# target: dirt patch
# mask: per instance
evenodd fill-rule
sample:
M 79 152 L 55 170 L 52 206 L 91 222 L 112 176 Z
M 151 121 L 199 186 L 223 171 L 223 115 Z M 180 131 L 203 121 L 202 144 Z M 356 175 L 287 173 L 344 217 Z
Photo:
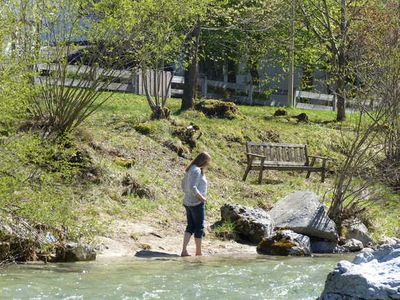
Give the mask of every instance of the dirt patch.
M 143 252 L 143 247 L 156 254 L 173 255 L 180 255 L 183 235 L 185 228 L 185 224 L 181 223 L 176 223 L 167 225 L 158 223 L 153 220 L 144 220 L 136 223 L 127 221 L 115 220 L 111 226 L 117 230 L 108 237 L 97 237 L 98 246 L 97 249 L 100 252 L 99 257 L 109 257 L 132 256 Z M 207 233 L 203 243 L 203 253 L 205 256 L 218 255 L 256 255 L 256 247 L 238 243 L 231 240 L 222 240 L 214 238 L 210 227 L 206 228 Z M 189 244 L 188 250 L 190 254 L 194 255 L 195 246 L 192 238 Z
M 150 200 L 155 200 L 155 195 L 153 191 L 152 191 L 147 187 L 140 183 L 129 174 L 126 174 L 122 180 L 121 184 L 124 186 L 123 193 L 122 191 L 122 196 L 136 195 L 140 198 L 146 198 Z
M 243 136 L 235 135 L 225 135 L 224 138 L 227 142 L 236 143 L 244 144 L 243 143 L 245 142 L 245 138 Z
M 188 158 L 189 156 L 187 149 L 178 143 L 174 141 L 170 140 L 163 142 L 163 146 L 178 154 L 178 156 L 184 158 Z
M 308 123 L 309 122 L 309 118 L 307 114 L 305 113 L 301 113 L 298 115 L 292 117 L 296 119 L 297 119 L 298 122 Z
M 233 119 L 239 115 L 239 111 L 236 105 L 232 102 L 228 102 L 216 100 L 203 100 L 195 105 L 195 109 L 204 113 L 206 116 L 211 117 L 230 119 Z
M 172 134 L 174 136 L 178 138 L 183 144 L 188 145 L 189 149 L 191 150 L 195 148 L 196 146 L 196 141 L 202 136 L 202 132 L 200 130 L 199 126 L 196 125 L 192 123 L 188 126 L 181 126 L 174 130 Z
M 274 113 L 275 114 L 272 116 L 278 117 L 283 116 L 287 116 L 288 114 L 287 110 L 283 109 L 277 109 Z
M 276 143 L 280 142 L 280 136 L 278 132 L 274 130 L 270 129 L 265 129 L 267 130 L 260 130 L 258 133 L 258 138 L 263 142 L 269 142 Z

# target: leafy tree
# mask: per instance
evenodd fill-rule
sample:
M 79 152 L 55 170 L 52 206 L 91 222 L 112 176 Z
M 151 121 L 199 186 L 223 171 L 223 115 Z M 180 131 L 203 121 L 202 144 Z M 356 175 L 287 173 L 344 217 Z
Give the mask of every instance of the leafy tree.
M 361 211 L 376 199 L 371 194 L 372 186 L 381 180 L 386 184 L 398 185 L 398 152 L 399 112 L 398 108 L 399 98 L 400 60 L 398 28 L 399 28 L 398 7 L 398 1 L 389 1 L 380 2 L 371 1 L 360 13 L 358 17 L 362 21 L 355 26 L 352 35 L 352 44 L 347 53 L 351 53 L 352 65 L 352 70 L 358 83 L 352 90 L 353 95 L 358 99 L 358 113 L 353 115 L 356 119 L 353 131 L 344 132 L 340 143 L 345 159 L 341 162 L 335 179 L 333 199 L 329 211 L 330 216 L 337 223 L 339 228 L 344 219 Z M 382 162 L 386 155 L 386 160 Z
M 126 1 L 122 0 L 116 1 L 103 0 L 94 5 L 101 11 L 107 11 L 100 15 L 101 20 L 98 25 L 98 29 L 104 31 L 111 31 L 114 35 L 113 40 L 120 45 L 122 40 L 126 50 L 125 57 L 132 62 L 132 69 L 142 71 L 145 93 L 154 118 L 166 118 L 170 114 L 166 106 L 167 96 L 166 90 L 160 92 L 160 72 L 170 65 L 184 63 L 185 59 L 182 55 L 184 45 L 192 34 L 198 17 L 204 9 L 204 3 L 187 0 L 164 0 L 160 1 L 152 0 Z M 154 82 L 156 86 L 151 87 L 146 84 L 152 71 L 156 73 Z M 169 87 L 170 81 L 164 86 Z
M 187 44 L 187 56 L 189 59 L 189 65 L 185 72 L 185 85 L 183 99 L 181 108 L 186 109 L 191 108 L 196 95 L 198 72 L 198 64 L 201 59 L 207 59 L 221 63 L 231 62 L 235 64 L 244 62 L 252 76 L 252 80 L 255 84 L 259 84 L 258 68 L 273 53 L 282 53 L 281 49 L 287 47 L 282 43 L 277 44 L 274 39 L 275 37 L 276 29 L 281 21 L 286 18 L 284 1 L 277 1 L 223 0 L 210 2 L 201 16 L 198 16 L 196 26 L 191 37 L 191 42 Z M 282 57 L 275 55 L 273 57 L 274 61 L 280 60 Z
M 351 57 L 352 37 L 357 26 L 361 21 L 359 17 L 365 7 L 366 0 L 342 0 L 338 1 L 334 0 L 307 0 L 305 1 L 297 1 L 299 9 L 303 19 L 304 24 L 308 30 L 319 42 L 318 47 L 322 47 L 325 51 L 326 66 L 329 73 L 333 88 L 337 96 L 337 121 L 344 121 L 346 114 L 346 103 L 349 92 L 349 86 L 353 82 L 354 76 L 354 68 Z

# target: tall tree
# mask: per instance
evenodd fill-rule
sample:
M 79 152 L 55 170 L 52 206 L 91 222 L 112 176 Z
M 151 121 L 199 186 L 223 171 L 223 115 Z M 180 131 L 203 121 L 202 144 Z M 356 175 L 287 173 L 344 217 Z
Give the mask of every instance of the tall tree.
M 231 61 L 236 64 L 244 62 L 249 71 L 252 76 L 252 80 L 255 84 L 259 83 L 258 69 L 261 63 L 266 60 L 271 53 L 282 45 L 277 43 L 273 42 L 274 33 L 276 33 L 275 29 L 286 16 L 284 12 L 286 7 L 284 1 L 274 0 L 275 1 L 247 0 L 220 0 L 206 3 L 206 10 L 198 17 L 196 26 L 193 31 L 190 41 L 187 45 L 187 52 L 189 59 L 189 64 L 185 72 L 185 87 L 181 109 L 187 109 L 192 107 L 196 93 L 198 73 L 198 64 L 201 59 L 208 59 L 221 64 L 226 64 Z M 278 59 L 277 55 L 274 59 Z
M 113 39 L 117 42 L 123 40 L 125 45 L 125 56 L 130 58 L 133 70 L 140 69 L 146 76 L 150 70 L 159 72 L 164 70 L 169 65 L 185 63 L 188 58 L 183 55 L 184 45 L 196 37 L 196 29 L 198 17 L 204 10 L 203 1 L 196 2 L 189 0 L 144 0 L 132 1 L 120 0 L 116 1 L 102 0 L 95 5 L 102 10 L 109 10 L 106 14 L 102 15 L 99 24 L 99 30 L 114 32 Z M 160 98 L 156 91 L 152 93 L 149 86 L 145 86 L 147 100 L 155 118 L 166 118 L 170 112 L 166 106 L 167 97 L 165 91 Z M 146 77 L 143 82 L 147 82 Z
M 354 74 L 352 68 L 351 58 L 349 52 L 352 42 L 353 29 L 357 27 L 357 23 L 360 21 L 358 18 L 367 1 L 363 0 L 306 0 L 297 2 L 304 23 L 310 32 L 319 42 L 319 47 L 324 47 L 326 58 L 328 62 L 327 67 L 332 85 L 337 97 L 337 120 L 341 121 L 345 120 L 346 114 L 346 103 L 348 95 L 348 86 Z

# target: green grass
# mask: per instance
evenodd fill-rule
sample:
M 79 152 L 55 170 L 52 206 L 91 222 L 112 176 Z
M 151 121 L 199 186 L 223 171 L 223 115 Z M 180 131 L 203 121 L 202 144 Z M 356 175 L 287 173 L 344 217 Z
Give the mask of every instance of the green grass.
M 251 172 L 246 183 L 241 180 L 245 165 L 245 140 L 264 141 L 273 136 L 278 137 L 280 142 L 308 144 L 310 154 L 331 156 L 339 161 L 343 158 L 339 148 L 341 133 L 335 119 L 335 113 L 330 111 L 313 111 L 288 108 L 289 115 L 293 116 L 305 112 L 311 121 L 305 124 L 288 117 L 272 117 L 276 108 L 264 107 L 238 106 L 241 116 L 232 120 L 209 118 L 196 111 L 179 112 L 180 100 L 170 99 L 168 105 L 172 112 L 172 118 L 176 124 L 185 125 L 193 123 L 199 126 L 202 134 L 188 159 L 182 158 L 162 144 L 167 141 L 180 142 L 172 133 L 176 127 L 166 120 L 158 121 L 150 120 L 150 110 L 144 97 L 128 94 L 115 94 L 94 115 L 89 118 L 75 134 L 78 148 L 86 150 L 96 166 L 102 173 L 100 182 L 94 183 L 77 182 L 65 186 L 73 196 L 74 208 L 82 213 L 74 219 L 79 228 L 91 219 L 102 225 L 101 230 L 107 231 L 107 223 L 118 218 L 139 221 L 144 218 L 173 224 L 185 221 L 180 183 L 185 168 L 199 151 L 208 151 L 212 157 L 212 162 L 207 174 L 209 182 L 209 192 L 207 208 L 207 216 L 209 225 L 219 219 L 219 207 L 228 202 L 267 208 L 290 192 L 305 189 L 311 190 L 328 200 L 332 187 L 333 174 L 329 174 L 325 183 L 321 183 L 319 174 L 312 174 L 310 179 L 305 179 L 305 173 L 266 171 L 263 184 L 257 184 L 257 174 Z M 391 197 L 390 206 L 378 202 L 370 208 L 368 215 L 377 235 L 400 235 L 400 223 L 397 213 L 400 207 L 400 196 L 385 188 L 382 197 Z M 155 196 L 155 200 L 130 196 L 122 196 L 123 187 L 120 181 L 128 173 L 144 186 L 152 190 Z M 121 159 L 131 159 L 135 162 L 132 167 L 121 166 Z M 355 116 L 350 115 L 347 121 L 339 126 L 350 127 Z

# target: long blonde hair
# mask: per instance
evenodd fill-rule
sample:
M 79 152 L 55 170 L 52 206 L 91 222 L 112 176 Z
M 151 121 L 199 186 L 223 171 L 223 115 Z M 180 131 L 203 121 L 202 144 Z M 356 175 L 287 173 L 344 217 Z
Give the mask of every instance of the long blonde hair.
M 186 172 L 194 165 L 200 168 L 202 168 L 201 169 L 203 173 L 203 167 L 210 161 L 211 157 L 207 152 L 200 152 L 195 159 L 190 163 L 186 169 Z

